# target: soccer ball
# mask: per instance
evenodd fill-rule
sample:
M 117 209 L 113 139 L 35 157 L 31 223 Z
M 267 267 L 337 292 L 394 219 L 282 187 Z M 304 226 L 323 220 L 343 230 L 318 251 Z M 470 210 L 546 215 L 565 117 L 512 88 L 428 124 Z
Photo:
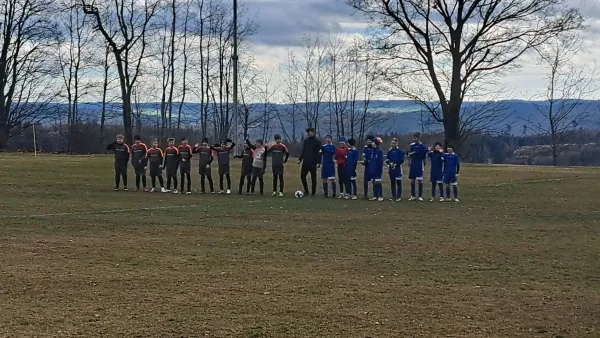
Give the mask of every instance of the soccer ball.
M 298 190 L 299 191 L 296 191 L 294 195 L 295 197 L 295 198 L 299 199 L 304 197 L 304 193 L 302 191 Z

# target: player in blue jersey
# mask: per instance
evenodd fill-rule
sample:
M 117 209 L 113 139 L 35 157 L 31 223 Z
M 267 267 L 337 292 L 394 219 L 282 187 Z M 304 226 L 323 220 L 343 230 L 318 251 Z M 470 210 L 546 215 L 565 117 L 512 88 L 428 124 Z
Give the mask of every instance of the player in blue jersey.
M 419 132 L 413 134 L 413 142 L 410 146 L 409 154 L 410 160 L 409 178 L 411 181 L 411 196 L 410 200 L 412 201 L 416 200 L 423 201 L 423 187 L 424 165 L 427 156 L 428 148 L 420 141 L 421 135 Z M 418 183 L 418 199 L 415 190 L 417 181 Z
M 388 166 L 391 188 L 392 197 L 391 200 L 399 202 L 402 198 L 402 175 L 403 177 L 402 165 L 404 162 L 405 154 L 403 150 L 398 147 L 398 140 L 394 137 L 391 142 L 391 148 L 388 150 L 386 162 Z
M 336 187 L 335 166 L 335 162 L 334 157 L 336 150 L 336 146 L 332 142 L 332 136 L 326 134 L 325 139 L 325 144 L 321 147 L 322 161 L 321 173 L 321 177 L 323 181 L 323 187 L 324 197 L 329 198 L 329 191 L 328 186 L 331 182 L 332 190 L 332 197 L 336 198 Z
M 443 176 L 443 182 L 446 186 L 446 197 L 450 202 L 450 185 L 453 189 L 454 201 L 459 203 L 458 194 L 458 188 L 457 177 L 459 173 L 460 169 L 460 161 L 459 157 L 453 150 L 453 146 L 447 146 L 447 153 L 443 154 L 444 167 Z
M 346 174 L 345 179 L 346 177 L 346 194 L 345 198 L 355 200 L 357 199 L 357 186 L 356 181 L 357 175 L 356 171 L 359 158 L 358 151 L 355 146 L 357 141 L 353 138 L 348 139 L 349 148 L 346 155 L 346 167 L 345 165 Z
M 366 140 L 366 144 L 364 148 L 363 147 L 363 152 L 362 156 L 363 158 L 362 163 L 364 167 L 363 185 L 364 191 L 364 198 L 368 201 L 369 183 L 371 182 L 372 178 L 369 177 L 368 169 L 368 165 L 371 159 L 374 149 L 374 136 L 369 135 Z
M 430 160 L 431 163 L 430 168 L 431 196 L 430 201 L 435 201 L 436 197 L 436 190 L 439 185 L 439 189 L 440 201 L 443 202 L 444 200 L 443 177 L 443 147 L 441 143 L 436 142 L 433 149 L 430 148 L 427 156 Z
M 383 194 L 382 181 L 384 162 L 384 154 L 380 147 L 379 147 L 382 143 L 382 139 L 378 137 L 373 141 L 373 151 L 371 155 L 371 158 L 368 164 L 368 174 L 373 183 L 374 197 L 370 200 L 375 201 L 383 201 Z

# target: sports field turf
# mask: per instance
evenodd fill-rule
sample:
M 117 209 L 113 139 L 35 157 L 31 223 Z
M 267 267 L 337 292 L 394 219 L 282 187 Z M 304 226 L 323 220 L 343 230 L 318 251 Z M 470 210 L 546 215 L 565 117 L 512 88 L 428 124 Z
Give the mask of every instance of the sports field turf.
M 286 198 L 233 196 L 181 195 L 114 192 L 111 156 L 79 157 L 0 155 L 0 337 L 554 337 L 600 337 L 600 169 L 493 166 L 465 166 L 460 175 L 461 203 L 376 202 L 327 200 L 322 198 L 295 200 L 292 196 L 299 184 L 297 164 L 287 164 Z M 239 161 L 233 161 L 233 184 L 237 188 Z M 198 175 L 193 175 L 195 189 L 199 186 Z M 266 187 L 270 193 L 270 177 L 267 172 Z

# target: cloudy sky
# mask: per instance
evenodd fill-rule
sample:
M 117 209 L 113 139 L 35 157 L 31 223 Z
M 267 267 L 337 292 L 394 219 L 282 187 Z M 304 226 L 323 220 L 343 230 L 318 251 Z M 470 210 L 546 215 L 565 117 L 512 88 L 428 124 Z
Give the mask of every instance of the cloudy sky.
M 364 19 L 345 4 L 344 0 L 242 0 L 249 14 L 255 16 L 260 28 L 252 41 L 253 49 L 256 54 L 258 66 L 264 69 L 277 69 L 278 65 L 285 61 L 288 49 L 298 49 L 303 35 L 330 34 L 342 34 L 346 33 L 361 34 L 367 25 Z M 509 73 L 499 82 L 498 87 L 503 89 L 504 97 L 511 98 L 532 99 L 544 86 L 544 73 L 533 56 L 526 56 L 521 61 L 522 67 L 516 71 Z M 593 67 L 595 62 L 600 60 L 600 0 L 567 0 L 574 6 L 579 7 L 587 18 L 588 29 L 582 34 L 584 42 L 584 47 L 575 57 L 574 61 L 579 65 Z M 594 94 L 594 99 L 600 99 L 600 90 Z

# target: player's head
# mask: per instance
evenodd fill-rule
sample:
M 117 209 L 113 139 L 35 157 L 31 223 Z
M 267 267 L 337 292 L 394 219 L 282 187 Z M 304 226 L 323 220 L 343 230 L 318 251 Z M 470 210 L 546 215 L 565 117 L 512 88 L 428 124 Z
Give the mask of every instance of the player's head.
M 314 137 L 315 135 L 315 129 L 311 127 L 310 127 L 305 130 L 307 134 L 308 137 Z
M 333 139 L 331 135 L 326 135 L 325 138 L 325 142 L 328 144 L 332 144 L 332 141 Z
M 159 144 L 158 140 L 156 139 L 154 139 L 152 143 L 152 147 L 157 148 Z
M 141 143 L 141 137 L 139 135 L 135 135 L 134 138 L 134 142 L 137 144 Z
M 256 145 L 259 146 L 259 147 L 264 145 L 264 140 L 262 139 L 257 139 L 256 141 Z
M 382 139 L 380 137 L 376 137 L 374 140 L 374 143 L 376 147 L 377 147 L 383 143 Z
M 393 148 L 397 148 L 398 144 L 398 142 L 397 138 L 392 138 L 391 141 L 391 147 Z
M 437 152 L 442 152 L 443 148 L 443 146 L 440 142 L 436 142 L 434 145 L 434 150 Z
M 116 136 L 116 142 L 119 144 L 123 144 L 124 140 L 124 136 L 121 134 L 120 134 Z
M 169 146 L 174 146 L 175 144 L 175 139 L 173 138 L 168 138 L 167 141 Z
M 181 144 L 183 145 L 187 145 L 188 143 L 188 139 L 184 137 L 184 138 L 181 139 Z
M 348 141 L 348 144 L 353 147 L 356 145 L 356 140 L 354 138 L 350 138 Z
M 421 135 L 421 133 L 417 132 L 416 131 L 413 135 L 413 141 L 416 143 L 420 143 Z
M 366 142 L 367 146 L 371 147 L 373 144 L 375 138 L 373 137 L 375 136 L 370 135 L 368 137 L 367 135 Z
M 452 148 L 455 148 L 451 145 L 448 145 L 446 148 L 448 153 L 450 153 L 450 154 L 454 153 L 454 149 Z
M 282 138 L 281 135 L 277 134 L 274 137 L 275 142 L 278 144 L 280 144 L 282 142 Z
M 346 146 L 346 138 L 342 136 L 342 137 L 339 138 L 338 143 L 339 147 L 341 148 L 345 148 Z
M 201 144 L 204 146 L 208 146 L 208 142 L 209 142 L 208 138 L 204 137 L 203 139 L 202 137 Z

